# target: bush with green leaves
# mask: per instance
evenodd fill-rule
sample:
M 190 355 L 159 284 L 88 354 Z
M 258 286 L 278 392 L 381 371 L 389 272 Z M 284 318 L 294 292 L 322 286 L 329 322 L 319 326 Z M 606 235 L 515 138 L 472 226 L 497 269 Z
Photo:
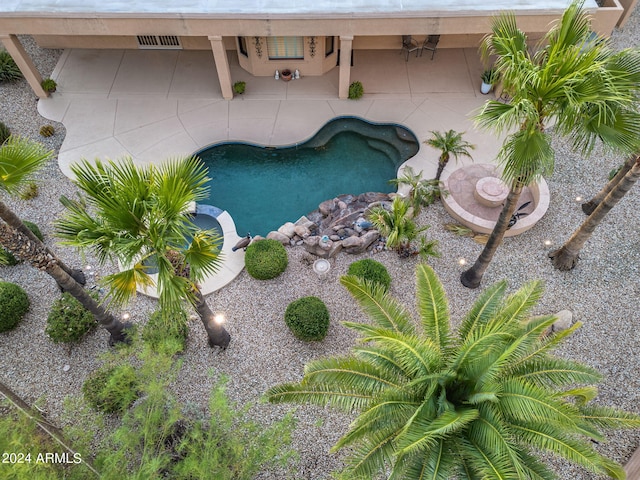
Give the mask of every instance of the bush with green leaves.
M 68 293 L 64 292 L 59 299 L 55 301 L 48 315 L 45 332 L 54 343 L 72 343 L 77 342 L 85 335 L 97 326 L 95 319 L 91 313 L 87 310 L 72 296 Z M 97 294 L 93 295 L 97 300 Z
M 363 84 L 359 81 L 355 81 L 350 84 L 348 94 L 348 98 L 354 100 L 360 99 L 363 96 L 364 92 Z
M 11 136 L 11 132 L 8 126 L 6 125 L 2 122 L 0 122 L 0 145 L 1 145 Z
M 16 327 L 28 310 L 30 303 L 27 295 L 23 288 L 18 285 L 8 282 L 0 281 L 0 332 L 9 331 Z
M 295 300 L 288 305 L 285 312 L 285 322 L 294 335 L 298 338 L 305 341 L 320 341 L 324 339 L 327 333 L 330 319 L 329 312 L 325 304 L 318 297 L 312 296 L 308 296 Z
M 391 282 L 391 278 L 385 266 L 381 263 L 372 259 L 366 258 L 351 263 L 348 268 L 348 274 L 357 276 L 366 280 L 375 282 L 383 286 L 385 291 L 389 288 Z
M 279 241 L 272 239 L 265 239 L 263 240 L 255 241 L 248 246 L 245 255 L 245 265 L 248 273 L 254 278 L 261 280 L 271 279 L 275 278 L 284 272 L 288 264 L 288 258 L 287 253 L 284 247 Z
M 10 82 L 18 80 L 23 77 L 22 73 L 13 59 L 9 53 L 5 50 L 0 50 L 0 82 Z
M 122 413 L 139 397 L 138 386 L 138 379 L 134 367 L 126 362 L 118 365 L 114 365 L 108 364 L 91 373 L 83 385 L 82 389 L 85 399 L 90 406 L 95 409 L 107 413 Z
M 246 82 L 242 81 L 238 81 L 233 84 L 233 89 L 234 93 L 238 94 L 242 94 L 245 92 L 246 86 Z
M 5 266 L 13 266 L 19 263 L 18 259 L 10 252 L 1 247 L 0 248 L 0 265 Z M 28 221 L 23 220 L 24 225 L 32 231 L 36 237 L 43 241 L 43 236 L 39 228 L 35 223 Z
M 57 88 L 57 84 L 56 81 L 50 78 L 47 78 L 42 80 L 41 85 L 44 91 L 48 93 L 50 93 L 55 92 Z
M 163 318 L 163 312 L 159 310 L 151 314 L 147 323 L 144 327 L 142 333 L 143 340 L 153 351 L 170 354 L 179 353 L 185 349 L 188 332 L 188 318 L 187 314 L 184 310 L 180 310 L 167 314 L 167 318 Z

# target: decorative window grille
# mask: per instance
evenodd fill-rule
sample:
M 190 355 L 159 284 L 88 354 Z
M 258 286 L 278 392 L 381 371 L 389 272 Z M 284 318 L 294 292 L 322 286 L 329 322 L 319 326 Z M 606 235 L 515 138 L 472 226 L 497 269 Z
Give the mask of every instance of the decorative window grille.
M 304 59 L 304 37 L 300 36 L 301 37 L 267 37 L 267 45 L 268 55 L 270 60 L 279 59 Z
M 138 35 L 137 38 L 138 45 L 140 49 L 182 49 L 178 36 L 168 35 Z

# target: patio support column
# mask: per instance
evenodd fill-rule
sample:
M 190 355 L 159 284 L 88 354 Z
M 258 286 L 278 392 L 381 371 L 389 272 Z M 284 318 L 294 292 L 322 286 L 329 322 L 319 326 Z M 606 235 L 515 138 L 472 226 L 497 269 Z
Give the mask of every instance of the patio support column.
M 230 68 L 225 48 L 223 42 L 223 37 L 219 35 L 214 36 L 209 36 L 208 38 L 211 44 L 216 68 L 218 75 L 221 90 L 223 98 L 230 101 L 233 97 L 233 94 L 231 80 Z
M 350 82 L 350 73 L 352 49 L 353 36 L 340 36 L 340 56 L 339 79 L 339 99 L 348 99 L 348 94 Z
M 16 35 L 12 34 L 0 34 L 0 40 L 19 68 L 30 86 L 38 98 L 45 98 L 49 96 L 41 86 L 42 78 L 30 57 L 25 50 Z

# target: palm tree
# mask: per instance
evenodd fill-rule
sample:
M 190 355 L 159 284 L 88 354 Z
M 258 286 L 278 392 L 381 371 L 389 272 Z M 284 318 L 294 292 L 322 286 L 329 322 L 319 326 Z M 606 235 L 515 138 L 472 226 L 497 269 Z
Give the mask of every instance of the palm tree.
M 542 293 L 541 282 L 531 282 L 505 299 L 506 281 L 499 282 L 482 293 L 462 322 L 457 336 L 451 330 L 448 305 L 443 287 L 431 268 L 423 264 L 417 267 L 417 305 L 422 329 L 416 327 L 408 311 L 379 286 L 354 276 L 343 276 L 341 281 L 370 319 L 371 323 L 344 322 L 345 326 L 361 333 L 361 342 L 349 356 L 316 360 L 306 365 L 304 377 L 300 383 L 274 386 L 266 394 L 273 403 L 292 402 L 334 407 L 357 414 L 347 433 L 339 439 L 332 451 L 348 448 L 345 478 L 356 479 L 386 478 L 399 480 L 436 479 L 551 479 L 556 477 L 536 455 L 544 451 L 563 457 L 595 473 L 624 479 L 623 467 L 594 451 L 592 440 L 602 440 L 601 429 L 640 426 L 640 416 L 590 404 L 598 391 L 592 384 L 602 379 L 596 370 L 577 362 L 552 356 L 549 352 L 580 325 L 548 336 L 544 334 L 555 321 L 555 316 L 526 317 Z
M 42 144 L 23 138 L 11 135 L 0 147 L 0 190 L 10 195 L 17 195 L 25 186 L 31 183 L 33 174 L 53 158 L 53 152 L 46 150 Z M 12 228 L 19 231 L 32 242 L 36 243 L 41 242 L 13 211 L 5 203 L 0 200 L 0 218 Z M 59 259 L 57 260 L 60 267 L 82 285 L 87 282 L 82 270 L 70 268 Z M 43 244 L 44 247 L 51 256 L 56 255 Z
M 137 287 L 155 286 L 159 295 L 160 310 L 167 319 L 175 316 L 171 313 L 182 308 L 185 299 L 195 307 L 207 332 L 210 346 L 228 347 L 230 335 L 216 320 L 197 284 L 219 267 L 219 237 L 212 232 L 200 230 L 191 220 L 187 210 L 189 204 L 208 197 L 206 168 L 197 157 L 171 159 L 161 165 L 136 166 L 130 157 L 118 162 L 89 162 L 85 160 L 71 167 L 77 185 L 84 194 L 79 200 L 61 199 L 67 210 L 63 218 L 56 222 L 57 232 L 66 244 L 85 250 L 93 250 L 101 264 L 117 259 L 124 268 L 102 279 L 109 289 L 108 297 L 117 304 L 126 304 L 135 296 Z M 157 268 L 157 281 L 152 278 L 152 264 Z
M 640 178 L 640 156 L 636 156 L 633 165 L 626 173 L 621 180 L 617 181 L 609 192 L 577 230 L 572 235 L 563 246 L 549 254 L 555 268 L 565 271 L 573 269 L 578 261 L 580 251 L 597 227 L 602 221 L 610 210 L 619 202 Z
M 0 201 L 0 239 L 0 244 L 16 256 L 36 268 L 49 274 L 63 290 L 68 292 L 81 303 L 84 308 L 93 314 L 96 321 L 110 333 L 109 345 L 127 341 L 126 330 L 130 325 L 117 319 L 84 290 L 71 270 L 23 224 L 19 218 L 4 202 Z M 52 158 L 52 152 L 48 151 L 40 143 L 17 137 L 10 137 L 0 148 L 0 190 L 13 195 L 31 181 L 33 174 Z
M 386 238 L 386 246 L 397 251 L 398 255 L 402 257 L 407 257 L 415 253 L 419 253 L 423 256 L 437 256 L 436 247 L 437 241 L 428 241 L 423 237 L 420 238 L 421 245 L 417 250 L 412 246 L 412 242 L 419 238 L 420 233 L 428 229 L 429 226 L 418 227 L 415 221 L 409 213 L 410 204 L 398 195 L 393 200 L 390 211 L 383 206 L 373 207 L 368 214 L 368 218 L 376 229 Z
M 439 197 L 444 193 L 441 190 L 439 180 L 426 180 L 422 179 L 422 171 L 416 174 L 412 167 L 408 165 L 403 168 L 402 176 L 391 180 L 388 182 L 398 187 L 406 185 L 409 189 L 408 198 L 409 203 L 413 210 L 413 216 L 415 217 L 420 213 L 421 207 L 431 205 Z
M 605 146 L 628 153 L 637 152 L 640 135 L 640 115 L 635 110 L 640 82 L 640 52 L 636 50 L 625 50 L 615 53 L 609 49 L 607 40 L 603 38 L 592 39 L 589 17 L 582 10 L 582 2 L 575 2 L 565 11 L 560 22 L 544 37 L 542 45 L 534 55 L 530 53 L 525 34 L 518 29 L 514 15 L 506 14 L 494 20 L 491 33 L 483 40 L 482 51 L 484 55 L 496 55 L 495 66 L 512 98 L 507 104 L 494 100 L 488 101 L 476 118 L 479 126 L 501 132 L 510 132 L 497 158 L 503 167 L 503 179 L 510 187 L 510 192 L 494 228 L 482 252 L 472 267 L 461 275 L 461 283 L 468 288 L 477 288 L 507 229 L 518 204 L 522 189 L 540 177 L 553 172 L 554 152 L 545 125 L 549 118 L 555 118 L 555 132 L 571 139 L 574 147 L 585 154 L 590 152 L 596 140 L 601 140 Z
M 633 167 L 637 160 L 636 155 L 630 155 L 618 169 L 614 169 L 610 174 L 610 181 L 591 199 L 580 206 L 586 215 L 590 215 L 615 186 L 623 179 L 629 170 Z
M 469 150 L 475 149 L 475 146 L 462 139 L 464 132 L 460 133 L 448 129 L 444 134 L 438 131 L 431 131 L 433 137 L 423 142 L 441 151 L 438 162 L 438 167 L 435 180 L 439 182 L 442 173 L 449 161 L 452 155 L 456 160 L 461 156 L 472 158 Z

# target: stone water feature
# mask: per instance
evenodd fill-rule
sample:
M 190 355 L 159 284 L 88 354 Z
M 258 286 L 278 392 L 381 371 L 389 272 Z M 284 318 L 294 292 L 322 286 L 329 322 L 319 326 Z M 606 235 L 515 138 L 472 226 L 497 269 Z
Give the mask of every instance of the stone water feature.
M 294 223 L 288 221 L 277 230 L 268 233 L 267 238 L 275 239 L 287 246 L 303 246 L 308 252 L 323 258 L 331 258 L 342 251 L 352 254 L 359 254 L 370 248 L 382 248 L 379 232 L 365 219 L 368 211 L 375 206 L 384 205 L 390 206 L 393 199 L 397 194 L 389 193 L 368 192 L 360 195 L 341 195 L 321 203 L 318 208 Z
M 443 196 L 443 204 L 448 213 L 460 223 L 476 232 L 483 233 L 491 233 L 502 209 L 503 204 L 509 192 L 509 188 L 500 180 L 500 172 L 494 164 L 472 164 L 456 170 L 447 177 L 443 179 L 444 187 L 450 194 Z M 516 223 L 504 235 L 508 237 L 517 235 L 529 229 L 540 220 L 548 208 L 550 199 L 548 186 L 545 180 L 541 178 L 539 182 L 524 188 L 519 200 L 518 208 L 522 206 L 527 202 L 532 202 L 529 206 L 522 208 L 518 213 L 527 214 L 519 217 Z

